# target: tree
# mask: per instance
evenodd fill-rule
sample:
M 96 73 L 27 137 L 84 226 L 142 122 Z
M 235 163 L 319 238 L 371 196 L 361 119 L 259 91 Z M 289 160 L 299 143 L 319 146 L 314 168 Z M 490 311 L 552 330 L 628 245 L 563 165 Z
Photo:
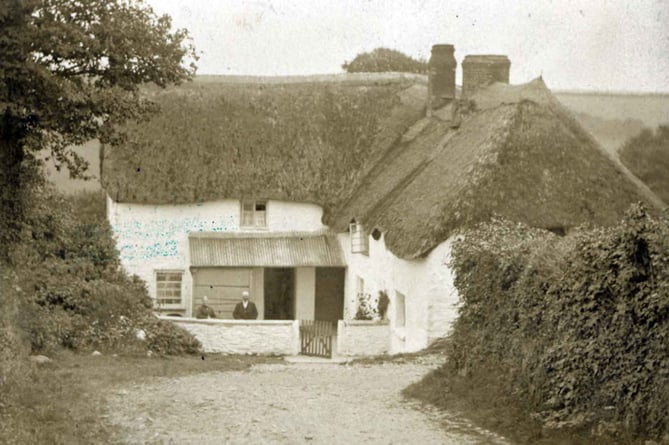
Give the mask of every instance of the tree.
M 119 126 L 129 120 L 137 120 L 155 110 L 155 106 L 140 94 L 140 86 L 149 83 L 163 87 L 191 79 L 195 72 L 196 54 L 186 30 L 173 30 L 169 16 L 159 16 L 142 0 L 0 0 L 0 216 L 0 260 L 9 260 L 9 246 L 18 240 L 25 203 L 25 194 L 32 180 L 40 175 L 37 151 L 48 150 L 58 168 L 67 167 L 72 177 L 83 177 L 88 164 L 69 147 L 97 138 L 103 143 L 113 145 L 124 139 Z
M 350 73 L 359 72 L 396 72 L 427 73 L 427 62 L 424 60 L 417 60 L 399 51 L 386 48 L 377 48 L 370 52 L 358 54 L 351 62 L 346 62 L 341 66 L 345 71 Z

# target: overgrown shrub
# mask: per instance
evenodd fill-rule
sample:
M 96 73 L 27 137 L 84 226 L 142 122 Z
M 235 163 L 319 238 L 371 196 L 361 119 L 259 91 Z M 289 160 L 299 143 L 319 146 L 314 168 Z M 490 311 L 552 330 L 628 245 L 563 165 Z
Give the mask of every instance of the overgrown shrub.
M 536 417 L 550 427 L 604 425 L 608 431 L 625 431 L 644 436 L 661 437 L 669 432 L 669 224 L 666 219 L 649 217 L 641 206 L 632 206 L 622 223 L 610 228 L 580 229 L 562 238 L 541 230 L 496 221 L 469 232 L 454 246 L 453 263 L 456 273 L 456 284 L 463 302 L 452 336 L 449 365 L 453 371 L 465 375 L 479 369 L 495 370 L 501 376 L 499 380 L 528 405 Z
M 124 351 L 150 350 L 157 353 L 171 354 L 196 353 L 200 347 L 198 341 L 186 331 L 170 323 L 160 322 L 152 313 L 152 304 L 144 282 L 137 278 L 128 276 L 122 269 L 112 236 L 112 231 L 105 217 L 103 195 L 98 192 L 79 195 L 69 199 L 45 186 L 36 190 L 42 195 L 36 198 L 28 213 L 23 235 L 23 241 L 17 250 L 17 280 L 22 290 L 19 321 L 30 342 L 33 351 L 46 351 L 59 347 Z M 145 340 L 138 340 L 137 334 L 140 330 L 145 332 Z

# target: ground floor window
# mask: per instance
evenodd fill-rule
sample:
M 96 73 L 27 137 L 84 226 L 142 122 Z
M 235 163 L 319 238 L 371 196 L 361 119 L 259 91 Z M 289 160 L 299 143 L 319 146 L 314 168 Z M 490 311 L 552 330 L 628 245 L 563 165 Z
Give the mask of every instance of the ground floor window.
M 165 306 L 178 306 L 182 304 L 182 283 L 183 271 L 178 271 L 172 270 L 166 271 L 156 271 L 156 303 L 159 308 Z

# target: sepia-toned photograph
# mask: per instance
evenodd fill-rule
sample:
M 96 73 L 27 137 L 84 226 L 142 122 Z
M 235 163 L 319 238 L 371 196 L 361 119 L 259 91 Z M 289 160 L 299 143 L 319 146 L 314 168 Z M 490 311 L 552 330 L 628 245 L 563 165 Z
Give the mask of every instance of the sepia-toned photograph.
M 669 445 L 669 2 L 657 0 L 0 0 L 0 444 L 193 444 Z

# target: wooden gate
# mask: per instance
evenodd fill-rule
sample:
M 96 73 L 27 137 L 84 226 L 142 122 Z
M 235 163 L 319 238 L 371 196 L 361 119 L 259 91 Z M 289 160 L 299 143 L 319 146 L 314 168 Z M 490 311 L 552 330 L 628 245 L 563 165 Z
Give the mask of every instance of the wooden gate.
M 300 320 L 300 326 L 301 354 L 312 356 L 326 357 L 328 358 L 332 357 L 334 340 L 336 333 L 336 322 L 313 320 Z

